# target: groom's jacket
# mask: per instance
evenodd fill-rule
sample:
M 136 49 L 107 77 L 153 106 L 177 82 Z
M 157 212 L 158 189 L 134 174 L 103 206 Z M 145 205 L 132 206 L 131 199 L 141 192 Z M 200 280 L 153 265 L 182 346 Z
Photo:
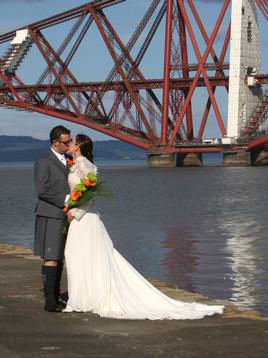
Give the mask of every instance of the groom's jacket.
M 55 218 L 63 218 L 64 214 L 62 208 L 63 210 L 64 203 L 66 196 L 69 192 L 68 179 L 69 168 L 64 166 L 53 153 L 51 150 L 49 153 L 41 157 L 35 162 L 34 169 L 34 177 L 38 200 L 36 207 L 36 215 L 41 216 Z

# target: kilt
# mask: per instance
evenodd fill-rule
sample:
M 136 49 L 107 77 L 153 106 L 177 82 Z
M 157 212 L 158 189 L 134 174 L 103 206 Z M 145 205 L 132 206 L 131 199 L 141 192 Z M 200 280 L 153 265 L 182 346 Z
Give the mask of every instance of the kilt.
M 34 249 L 34 255 L 39 256 L 45 260 L 63 260 L 64 256 L 64 252 L 66 239 L 66 236 L 62 234 L 62 219 L 58 219 L 54 218 L 39 216 L 37 214 L 35 221 Z

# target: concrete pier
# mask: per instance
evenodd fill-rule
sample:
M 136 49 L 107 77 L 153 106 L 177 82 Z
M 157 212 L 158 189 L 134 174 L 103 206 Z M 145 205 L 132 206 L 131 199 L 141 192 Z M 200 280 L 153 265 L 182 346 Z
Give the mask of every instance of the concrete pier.
M 162 154 L 156 153 L 158 154 L 148 154 L 148 167 L 153 168 L 170 168 L 186 166 L 193 166 L 198 167 L 203 166 L 202 155 L 201 153 L 188 153 L 168 154 Z
M 202 154 L 200 153 L 181 153 L 177 154 L 176 166 L 199 166 L 197 167 L 203 166 Z
M 237 150 L 239 151 L 235 151 L 225 152 L 223 155 L 223 162 L 224 166 L 242 167 L 251 166 L 251 157 L 250 152 L 249 152 L 245 150 Z
M 148 154 L 147 160 L 148 164 L 148 167 L 153 168 L 174 168 L 176 165 L 175 155 L 173 154 L 163 154 L 155 153 L 157 154 L 152 153 L 154 154 Z
M 187 167 L 201 167 L 204 165 L 203 162 L 202 153 L 185 153 L 169 154 L 149 153 L 147 159 L 148 167 L 153 168 L 164 168 Z M 237 147 L 232 150 L 229 150 L 223 153 L 223 166 L 230 167 L 238 167 L 259 166 L 263 166 L 268 165 L 268 150 L 262 150 L 248 151 L 245 147 L 241 148 Z
M 259 150 L 257 151 L 252 151 L 251 153 L 252 165 L 257 166 L 267 166 L 268 164 L 268 151 L 266 150 Z

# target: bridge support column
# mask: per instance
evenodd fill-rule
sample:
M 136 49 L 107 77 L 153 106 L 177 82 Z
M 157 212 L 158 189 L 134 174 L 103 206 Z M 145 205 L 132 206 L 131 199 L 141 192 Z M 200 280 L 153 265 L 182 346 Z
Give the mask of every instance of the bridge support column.
M 267 166 L 268 164 L 268 150 L 254 150 L 251 152 L 252 164 L 252 165 L 259 166 Z
M 226 152 L 223 154 L 223 160 L 224 166 L 236 167 L 240 167 L 251 166 L 251 157 L 250 153 L 243 149 L 244 150 L 241 150 Z
M 227 136 L 231 138 L 237 138 L 257 108 L 262 99 L 262 87 L 257 85 L 249 86 L 245 79 L 246 77 L 261 73 L 260 52 L 259 24 L 256 7 L 256 1 L 250 0 L 236 0 L 232 1 L 231 18 L 230 64 L 229 77 L 228 112 Z
M 177 155 L 176 166 L 203 166 L 202 153 L 178 153 Z
M 155 154 L 153 153 L 149 153 L 147 159 L 148 167 L 153 168 L 173 168 L 176 166 L 175 155 L 173 154 L 158 154 L 160 153 Z

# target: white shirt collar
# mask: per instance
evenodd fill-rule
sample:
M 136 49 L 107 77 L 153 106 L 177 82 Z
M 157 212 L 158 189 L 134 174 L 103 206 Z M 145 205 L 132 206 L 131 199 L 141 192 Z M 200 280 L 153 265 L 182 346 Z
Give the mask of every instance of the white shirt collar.
M 65 155 L 57 152 L 51 147 L 50 150 L 51 148 L 51 150 L 60 161 L 66 166 L 66 160 Z

